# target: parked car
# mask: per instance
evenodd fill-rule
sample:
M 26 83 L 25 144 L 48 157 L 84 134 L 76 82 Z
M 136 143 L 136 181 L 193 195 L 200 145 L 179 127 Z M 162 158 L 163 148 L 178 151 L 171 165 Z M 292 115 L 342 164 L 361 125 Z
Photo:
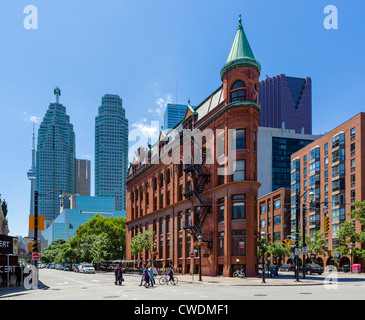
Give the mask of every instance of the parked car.
M 324 271 L 323 267 L 317 264 L 306 264 L 305 266 L 306 274 L 310 275 L 314 273 L 321 275 Z M 303 271 L 303 266 L 300 266 L 300 271 Z
M 283 264 L 283 265 L 279 267 L 279 271 L 294 271 L 295 268 L 293 264 Z
M 93 273 L 94 275 L 95 271 L 94 267 L 90 264 L 83 264 L 79 267 L 80 273 Z

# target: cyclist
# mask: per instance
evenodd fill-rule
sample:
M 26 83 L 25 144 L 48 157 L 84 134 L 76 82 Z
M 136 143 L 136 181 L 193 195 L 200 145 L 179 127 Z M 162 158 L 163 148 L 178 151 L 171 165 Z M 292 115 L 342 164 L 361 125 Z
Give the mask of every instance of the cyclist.
M 173 270 L 173 268 L 171 267 L 168 273 L 169 277 L 169 279 L 167 283 L 168 285 L 168 282 L 174 283 Z

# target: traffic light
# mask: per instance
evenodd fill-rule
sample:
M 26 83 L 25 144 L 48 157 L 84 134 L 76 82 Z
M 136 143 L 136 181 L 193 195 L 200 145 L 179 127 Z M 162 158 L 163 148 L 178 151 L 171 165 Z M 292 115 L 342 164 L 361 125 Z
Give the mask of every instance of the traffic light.
M 289 248 L 289 249 L 293 247 L 290 245 L 294 243 L 294 240 L 288 239 L 282 241 L 283 245 L 283 247 L 288 248 Z
M 28 250 L 30 253 L 37 252 L 38 250 L 38 246 L 36 242 L 29 242 L 28 245 Z
M 288 248 L 289 244 L 288 245 L 288 240 L 284 240 L 282 241 L 283 245 L 284 248 Z
M 326 216 L 324 218 L 324 232 L 327 232 L 325 233 L 329 232 L 329 218 L 330 217 Z

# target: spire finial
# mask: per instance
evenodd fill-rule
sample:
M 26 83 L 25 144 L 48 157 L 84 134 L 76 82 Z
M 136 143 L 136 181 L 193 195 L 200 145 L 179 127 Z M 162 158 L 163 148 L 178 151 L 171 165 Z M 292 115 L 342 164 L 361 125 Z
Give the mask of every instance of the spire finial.
M 239 24 L 240 28 L 242 25 L 242 21 L 241 14 L 239 14 Z
M 189 97 L 188 101 L 188 105 L 190 105 L 190 101 L 191 101 Z
M 56 103 L 59 103 L 59 98 L 61 94 L 61 91 L 58 86 L 54 89 L 54 93 L 56 97 Z

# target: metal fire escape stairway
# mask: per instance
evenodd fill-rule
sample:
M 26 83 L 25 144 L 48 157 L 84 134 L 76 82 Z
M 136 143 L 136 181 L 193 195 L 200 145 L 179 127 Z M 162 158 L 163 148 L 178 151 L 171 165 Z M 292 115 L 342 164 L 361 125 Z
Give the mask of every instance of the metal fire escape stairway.
M 201 236 L 204 242 L 208 242 L 208 248 L 211 249 L 212 247 L 212 236 L 208 237 L 208 235 L 203 233 L 202 226 L 207 216 L 211 213 L 212 205 L 208 199 L 203 199 L 201 195 L 203 191 L 205 185 L 209 182 L 210 176 L 203 167 L 202 164 L 193 164 L 189 164 L 185 166 L 184 171 L 193 175 L 194 181 L 194 187 L 192 190 L 188 190 L 184 193 L 184 197 L 190 200 L 193 196 L 198 202 L 200 207 L 199 211 L 195 213 L 194 223 L 189 224 L 184 227 L 185 230 L 190 230 L 194 233 L 196 237 Z M 204 163 L 206 156 L 206 149 L 202 147 L 202 159 L 201 163 Z M 193 137 L 190 138 L 194 141 Z

